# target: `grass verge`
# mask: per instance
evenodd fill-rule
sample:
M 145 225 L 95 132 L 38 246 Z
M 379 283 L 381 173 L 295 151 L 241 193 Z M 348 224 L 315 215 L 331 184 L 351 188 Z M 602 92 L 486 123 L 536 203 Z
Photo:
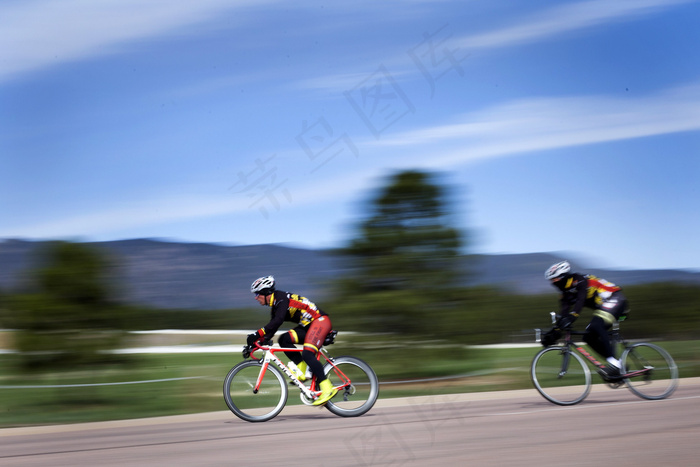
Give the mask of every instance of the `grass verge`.
M 17 355 L 0 354 L 0 428 L 125 419 L 227 410 L 222 395 L 222 382 L 228 370 L 242 359 L 238 354 L 213 354 L 143 354 L 130 364 L 72 371 L 49 371 L 29 374 L 17 371 Z M 401 349 L 391 344 L 378 344 L 358 340 L 344 344 L 338 343 L 329 349 L 333 356 L 354 355 L 366 361 L 375 369 L 380 381 L 380 398 L 532 388 L 528 372 L 530 362 L 538 348 L 493 349 L 487 348 L 457 348 L 432 342 L 416 343 Z M 672 354 L 680 369 L 681 377 L 700 376 L 700 341 L 675 341 L 659 343 Z M 295 390 L 291 388 L 288 404 L 300 403 Z

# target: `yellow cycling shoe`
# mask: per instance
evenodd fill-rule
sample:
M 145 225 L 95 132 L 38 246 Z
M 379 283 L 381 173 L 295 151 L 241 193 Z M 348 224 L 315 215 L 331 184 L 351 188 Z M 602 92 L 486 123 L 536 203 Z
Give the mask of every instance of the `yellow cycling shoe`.
M 300 377 L 299 375 L 299 380 L 303 382 L 304 381 L 305 381 L 310 377 L 307 377 L 308 369 L 307 363 L 303 361 L 297 366 L 297 367 L 301 373 Z
M 321 393 L 317 399 L 311 405 L 318 406 L 323 405 L 331 399 L 338 391 L 327 378 L 320 383 Z

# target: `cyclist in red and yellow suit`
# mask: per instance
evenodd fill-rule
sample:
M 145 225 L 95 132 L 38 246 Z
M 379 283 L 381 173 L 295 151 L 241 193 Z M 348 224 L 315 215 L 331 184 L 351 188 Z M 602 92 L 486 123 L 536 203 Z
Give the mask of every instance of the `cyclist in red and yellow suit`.
M 297 377 L 303 381 L 307 366 L 316 378 L 322 392 L 318 399 L 314 400 L 313 405 L 322 405 L 334 396 L 338 392 L 324 374 L 323 366 L 316 357 L 326 337 L 332 329 L 330 318 L 312 302 L 305 297 L 275 289 L 275 282 L 273 276 L 268 276 L 257 279 L 251 286 L 251 291 L 260 305 L 271 307 L 271 319 L 267 324 L 248 336 L 246 344 L 250 345 L 263 338 L 271 339 L 285 320 L 299 324 L 280 337 L 278 342 L 281 347 L 288 348 L 294 348 L 295 344 L 303 343 L 303 352 L 285 352 L 298 369 Z
M 562 292 L 560 303 L 559 319 L 557 324 L 560 329 L 568 328 L 578 317 L 584 307 L 594 309 L 593 318 L 586 328 L 586 333 L 583 337 L 584 341 L 594 350 L 606 359 L 609 364 L 605 371 L 607 376 L 612 377 L 619 375 L 620 362 L 615 357 L 608 333 L 612 325 L 628 312 L 628 303 L 619 286 L 593 275 L 584 275 L 570 272 L 571 267 L 568 262 L 562 261 L 551 266 L 545 273 L 545 278 L 551 281 L 554 286 Z

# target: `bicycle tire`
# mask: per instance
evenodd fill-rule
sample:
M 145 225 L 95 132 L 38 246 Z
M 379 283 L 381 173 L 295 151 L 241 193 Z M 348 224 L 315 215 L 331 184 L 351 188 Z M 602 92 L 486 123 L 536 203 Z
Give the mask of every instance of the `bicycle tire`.
M 248 360 L 238 364 L 231 369 L 225 378 L 223 390 L 225 402 L 229 409 L 238 417 L 248 422 L 262 422 L 270 420 L 279 414 L 285 406 L 288 395 L 288 390 L 284 376 L 277 368 L 270 364 L 267 369 L 257 393 L 252 392 L 256 383 L 263 365 L 260 361 Z
M 325 406 L 333 414 L 344 417 L 356 417 L 367 413 L 373 406 L 378 398 L 379 390 L 378 378 L 370 365 L 358 358 L 350 356 L 341 356 L 333 359 L 334 366 L 327 362 L 324 368 L 324 372 L 339 391 Z M 349 378 L 350 382 L 346 383 L 340 372 Z
M 531 366 L 531 379 L 538 392 L 546 399 L 555 404 L 565 406 L 578 404 L 588 396 L 592 386 L 590 370 L 581 356 L 564 346 L 542 348 L 534 357 Z M 568 365 L 562 375 L 564 360 L 568 355 Z
M 667 398 L 674 392 L 678 384 L 678 369 L 673 359 L 667 351 L 656 345 L 648 343 L 637 343 L 625 348 L 621 356 L 621 363 L 624 382 L 630 391 L 643 399 L 656 400 Z

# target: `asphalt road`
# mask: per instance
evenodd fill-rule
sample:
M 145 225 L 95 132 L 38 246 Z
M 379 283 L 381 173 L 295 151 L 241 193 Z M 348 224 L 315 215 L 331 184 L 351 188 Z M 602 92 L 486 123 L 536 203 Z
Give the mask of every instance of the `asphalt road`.
M 700 457 L 700 379 L 684 379 L 673 397 L 660 401 L 643 401 L 624 388 L 614 390 L 597 385 L 586 401 L 572 408 L 553 405 L 531 390 L 380 400 L 368 414 L 358 418 L 342 419 L 321 408 L 290 407 L 272 421 L 261 423 L 243 422 L 228 411 L 184 416 L 60 426 L 6 429 L 0 430 L 0 462 L 1 466 L 199 466 L 373 466 L 377 465 L 406 466 L 456 465 L 483 466 L 677 466 L 698 465 Z

